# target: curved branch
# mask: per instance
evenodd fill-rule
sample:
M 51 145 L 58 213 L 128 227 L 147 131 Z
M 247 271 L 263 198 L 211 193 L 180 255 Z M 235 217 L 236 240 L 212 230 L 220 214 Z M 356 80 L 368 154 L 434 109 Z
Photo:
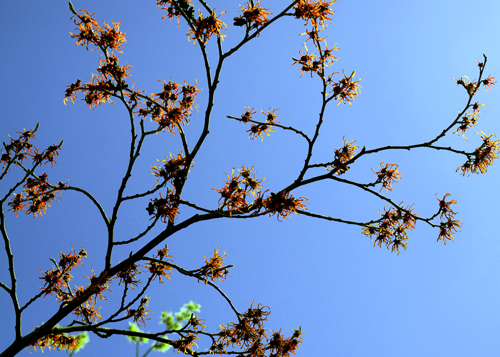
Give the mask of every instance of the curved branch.
M 156 217 L 152 224 L 148 226 L 146 230 L 137 236 L 133 238 L 129 239 L 125 241 L 121 241 L 113 242 L 114 245 L 125 245 L 133 242 L 138 240 L 144 236 L 155 226 L 159 219 L 159 215 L 158 217 Z
M 78 187 L 71 186 L 67 186 L 61 189 L 62 190 L 69 190 L 76 191 L 82 193 L 90 199 L 94 204 L 98 210 L 105 223 L 108 228 L 110 223 L 109 221 L 104 210 L 98 201 L 88 192 Z

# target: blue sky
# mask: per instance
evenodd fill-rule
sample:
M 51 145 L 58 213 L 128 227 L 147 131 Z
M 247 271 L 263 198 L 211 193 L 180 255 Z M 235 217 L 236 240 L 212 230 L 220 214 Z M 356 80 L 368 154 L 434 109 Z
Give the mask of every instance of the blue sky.
M 217 220 L 199 223 L 167 240 L 175 263 L 190 270 L 200 267 L 216 246 L 227 253 L 226 263 L 235 264 L 227 281 L 219 284 L 241 312 L 254 300 L 271 308 L 268 326 L 289 334 L 300 325 L 305 335 L 298 356 L 330 355 L 335 356 L 496 356 L 500 354 L 499 249 L 497 229 L 500 167 L 497 162 L 486 174 L 464 177 L 454 172 L 464 159 L 449 153 L 421 150 L 385 152 L 361 159 L 345 177 L 369 182 L 381 162 L 399 163 L 403 178 L 387 196 L 396 202 L 415 203 L 415 211 L 424 217 L 436 212 L 438 198 L 449 192 L 457 202 L 458 217 L 465 225 L 447 246 L 435 242 L 438 232 L 420 223 L 410 234 L 408 249 L 399 255 L 375 247 L 359 228 L 295 215 L 283 223 L 268 217 L 249 220 Z M 356 71 L 364 89 L 352 106 L 330 104 L 313 161 L 326 162 L 341 145 L 343 136 L 369 149 L 389 145 L 406 145 L 427 141 L 447 126 L 466 103 L 466 93 L 453 79 L 465 76 L 477 78 L 477 61 L 488 55 L 486 73 L 500 78 L 499 26 L 500 4 L 496 1 L 340 1 L 332 7 L 336 12 L 328 31 L 328 44 L 338 43 L 340 60 L 332 70 Z M 109 213 L 125 168 L 130 134 L 125 111 L 119 104 L 101 106 L 92 112 L 79 100 L 73 105 L 63 105 L 65 86 L 80 78 L 85 83 L 96 69 L 99 53 L 78 48 L 68 32 L 75 29 L 66 1 L 38 2 L 20 1 L 0 3 L 4 17 L 0 24 L 0 80 L 2 84 L 0 133 L 5 141 L 17 131 L 40 124 L 36 144 L 41 148 L 65 140 L 59 163 L 47 171 L 52 182 L 62 180 L 91 192 Z M 291 183 L 303 163 L 305 146 L 298 136 L 276 130 L 269 139 L 249 141 L 245 125 L 226 119 L 226 115 L 240 116 L 244 107 L 280 108 L 280 122 L 312 134 L 320 105 L 320 81 L 303 76 L 291 65 L 303 43 L 304 24 L 287 17 L 243 48 L 224 64 L 208 139 L 197 157 L 184 195 L 204 207 L 217 208 L 218 195 L 210 188 L 221 188 L 233 167 L 254 166 L 269 190 L 278 190 Z M 75 8 L 97 13 L 97 20 L 119 21 L 128 39 L 120 63 L 131 63 L 132 82 L 149 93 L 160 91 L 159 80 L 198 82 L 200 115 L 194 115 L 186 131 L 192 143 L 200 132 L 207 91 L 199 48 L 186 40 L 186 27 L 164 19 L 152 1 L 74 1 Z M 75 192 L 65 192 L 42 219 L 7 213 L 7 226 L 16 261 L 21 303 L 40 290 L 39 269 L 50 269 L 50 259 L 82 245 L 90 256 L 76 273 L 83 277 L 101 269 L 106 230 L 91 202 Z M 201 314 L 211 329 L 235 319 L 221 297 L 201 283 L 174 274 L 171 283 L 151 288 L 153 315 L 145 330 L 154 331 L 162 308 L 174 312 L 191 299 L 202 305 Z M 384 203 L 355 188 L 330 181 L 299 189 L 293 195 L 309 197 L 308 211 L 351 220 L 366 221 L 376 218 Z M 151 187 L 156 179 L 149 173 L 152 163 L 181 148 L 179 137 L 164 133 L 147 142 L 127 190 L 131 193 Z M 493 87 L 493 92 L 481 91 L 476 99 L 485 105 L 478 128 L 469 130 L 468 141 L 457 135 L 447 135 L 440 144 L 471 151 L 481 143 L 473 132 L 499 133 L 500 89 Z M 125 240 L 149 222 L 144 201 L 125 207 L 120 215 L 116 234 Z M 104 341 L 92 335 L 90 344 L 76 356 L 134 355 L 133 346 L 118 336 Z M 49 296 L 28 309 L 22 326 L 25 333 L 49 318 L 59 307 Z M 13 313 L 6 293 L 0 292 L 4 328 L 0 338 L 0 351 L 11 343 L 13 336 Z M 227 50 L 241 38 L 240 30 L 230 27 L 223 45 Z M 219 10 L 232 7 L 220 18 L 230 24 L 238 6 L 217 3 Z M 8 283 L 7 258 L 0 254 L 0 280 Z M 287 4 L 282 0 L 263 3 L 275 13 Z M 115 253 L 115 263 L 127 257 L 131 248 Z M 2 192 L 14 181 L 15 173 L 9 181 L 0 183 Z M 180 218 L 195 213 L 186 209 Z M 212 64 L 217 53 L 211 48 Z M 29 355 L 28 349 L 18 355 Z

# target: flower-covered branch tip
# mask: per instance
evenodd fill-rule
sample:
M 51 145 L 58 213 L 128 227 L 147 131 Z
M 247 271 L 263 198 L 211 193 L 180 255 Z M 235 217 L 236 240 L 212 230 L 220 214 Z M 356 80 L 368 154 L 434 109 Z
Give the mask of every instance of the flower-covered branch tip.
M 330 16 L 334 14 L 334 11 L 330 7 L 338 0 L 299 0 L 294 6 L 294 14 L 296 18 L 304 20 L 306 25 L 311 21 L 312 25 L 316 27 L 320 25 L 325 26 L 324 22 L 327 21 L 331 22 L 332 20 Z
M 266 118 L 265 123 L 252 124 L 250 129 L 246 131 L 250 133 L 249 138 L 252 140 L 258 137 L 261 137 L 261 141 L 263 141 L 263 133 L 270 137 L 270 132 L 274 131 L 273 126 L 280 122 L 276 118 L 280 115 L 276 111 L 280 109 L 273 108 L 269 108 L 266 113 L 260 109 L 260 111 Z M 250 110 L 247 107 L 245 112 L 242 116 L 242 121 L 246 122 L 249 119 L 251 119 L 251 115 L 255 113 Z
M 120 49 L 126 41 L 125 37 L 125 33 L 121 32 L 119 29 L 120 22 L 117 23 L 112 20 L 113 27 L 109 26 L 107 23 L 103 22 L 104 26 L 102 26 L 92 17 L 96 13 L 90 14 L 85 10 L 81 10 L 81 14 L 75 14 L 72 18 L 77 18 L 73 21 L 78 27 L 78 32 L 74 34 L 70 32 L 72 38 L 76 38 L 77 40 L 76 44 L 80 46 L 85 46 L 87 50 L 90 43 L 105 52 L 109 50 L 111 54 L 115 50 L 121 53 Z
M 187 35 L 193 35 L 187 39 L 192 40 L 196 46 L 197 41 L 202 43 L 206 43 L 214 34 L 219 38 L 222 39 L 227 36 L 220 33 L 224 26 L 227 30 L 228 26 L 218 18 L 227 11 L 224 11 L 217 16 L 213 10 L 209 16 L 205 18 L 200 10 L 198 19 L 194 19 L 192 23 L 193 28 L 188 31 Z
M 437 241 L 440 241 L 446 245 L 448 239 L 449 240 L 453 241 L 453 234 L 462 226 L 462 222 L 453 218 L 458 213 L 452 210 L 451 205 L 457 204 L 456 200 L 451 200 L 446 203 L 446 198 L 451 195 L 447 192 L 442 199 L 436 198 L 439 202 L 439 209 L 438 213 L 440 217 L 441 222 L 439 226 L 440 228 L 440 232 Z
M 500 151 L 500 141 L 491 139 L 497 135 L 493 134 L 488 136 L 481 131 L 479 134 L 483 142 L 480 147 L 477 147 L 473 153 L 467 155 L 468 159 L 465 163 L 456 169 L 456 172 L 460 170 L 463 176 L 468 175 L 469 177 L 471 173 L 480 174 L 487 172 L 487 168 L 492 165 L 494 160 L 497 158 Z
M 384 213 L 379 213 L 382 217 L 376 223 L 376 225 L 368 225 L 363 229 L 362 233 L 368 236 L 372 239 L 375 237 L 374 244 L 381 248 L 383 245 L 392 252 L 397 251 L 398 255 L 400 252 L 400 248 L 407 249 L 408 236 L 407 231 L 415 228 L 416 220 L 416 214 L 412 213 L 413 209 L 410 205 L 404 209 L 397 207 L 391 206 L 388 210 L 384 208 Z M 400 204 L 401 207 L 402 202 Z
M 171 19 L 176 17 L 179 26 L 179 18 L 184 14 L 188 19 L 193 20 L 194 18 L 194 10 L 192 0 L 157 0 L 157 5 L 160 9 L 164 10 L 168 13 L 162 17 L 162 19 L 167 18 Z
M 264 25 L 269 21 L 267 16 L 273 13 L 266 11 L 267 9 L 260 7 L 261 1 L 257 0 L 256 2 L 252 1 L 246 1 L 244 7 L 240 5 L 240 12 L 242 12 L 242 15 L 234 18 L 234 26 L 246 26 L 248 30 L 258 29 Z

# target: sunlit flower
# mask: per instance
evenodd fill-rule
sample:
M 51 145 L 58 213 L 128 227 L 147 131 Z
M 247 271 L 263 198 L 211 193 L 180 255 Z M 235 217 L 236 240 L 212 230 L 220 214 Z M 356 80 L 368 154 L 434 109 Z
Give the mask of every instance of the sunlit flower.
M 242 115 L 241 113 L 241 121 L 245 123 L 253 119 L 252 116 L 252 115 L 256 114 L 256 110 L 255 112 L 254 108 L 247 107 L 246 106 L 245 111 Z
M 270 217 L 271 216 L 277 213 L 277 219 L 282 218 L 287 219 L 288 217 L 292 213 L 298 214 L 297 210 L 305 209 L 305 205 L 301 202 L 309 201 L 306 197 L 294 198 L 292 194 L 285 191 L 281 191 L 277 193 L 271 193 L 270 196 L 262 201 L 262 205 L 264 208 L 264 213 L 268 213 Z
M 488 77 L 485 79 L 481 81 L 483 85 L 484 86 L 486 91 L 489 89 L 491 92 L 491 86 L 496 84 L 498 82 L 492 80 L 496 78 L 495 77 L 491 77 L 489 74 Z
M 457 171 L 461 170 L 464 177 L 466 173 L 467 174 L 476 173 L 476 174 L 483 173 L 487 172 L 487 168 L 492 165 L 494 160 L 498 158 L 498 154 L 500 151 L 500 144 L 499 140 L 494 140 L 491 138 L 497 135 L 495 134 L 488 136 L 482 132 L 478 132 L 483 141 L 482 145 L 480 147 L 476 148 L 472 155 L 467 154 L 468 158 L 464 164 L 457 168 L 456 172 Z
M 109 49 L 112 54 L 114 49 L 122 53 L 120 49 L 126 41 L 124 35 L 126 35 L 119 30 L 119 23 L 112 21 L 113 27 L 109 26 L 107 23 L 103 22 L 104 26 L 100 26 L 98 22 L 93 17 L 94 13 L 92 14 L 85 10 L 81 10 L 83 15 L 80 14 L 72 16 L 72 18 L 76 17 L 74 22 L 78 27 L 78 33 L 71 33 L 71 37 L 77 39 L 76 45 L 85 46 L 88 51 L 89 44 L 92 44 L 104 51 Z
M 461 120 L 456 123 L 460 124 L 457 128 L 453 133 L 454 134 L 459 132 L 460 131 L 463 137 L 467 140 L 468 140 L 465 136 L 465 131 L 468 129 L 477 125 L 480 114 L 479 107 L 485 105 L 476 103 L 473 106 L 473 110 L 471 113 L 470 111 L 465 113 L 461 119 Z
M 275 112 L 280 109 L 273 108 L 269 108 L 267 113 L 265 113 L 260 109 L 261 113 L 267 117 L 264 123 L 252 124 L 250 129 L 246 131 L 251 133 L 250 134 L 249 138 L 252 140 L 258 137 L 261 137 L 261 142 L 263 139 L 263 134 L 266 134 L 269 138 L 270 132 L 274 131 L 273 126 L 280 122 L 276 119 L 278 116 L 280 114 Z M 253 114 L 252 112 L 248 112 L 249 115 Z M 248 113 L 246 111 L 245 115 Z
M 392 185 L 401 179 L 401 173 L 397 170 L 398 166 L 397 164 L 391 164 L 389 163 L 382 167 L 383 162 L 380 164 L 381 170 L 373 173 L 377 175 L 377 183 L 382 183 L 382 187 L 381 187 L 380 191 L 384 188 L 388 191 L 393 191 Z
M 226 172 L 227 180 L 223 189 L 212 189 L 220 194 L 219 204 L 221 208 L 227 208 L 231 213 L 232 211 L 242 213 L 249 207 L 249 203 L 247 200 L 251 197 L 258 198 L 259 188 L 262 187 L 261 183 L 265 179 L 255 179 L 255 172 L 251 172 L 255 167 L 248 168 L 250 167 L 241 166 L 243 167 L 237 171 L 240 173 L 235 176 L 235 170 L 233 169 L 230 177 Z
M 328 94 L 328 95 L 332 94 L 330 98 L 339 100 L 337 105 L 341 103 L 345 104 L 348 103 L 352 106 L 352 101 L 357 98 L 359 94 L 362 87 L 359 85 L 360 79 L 354 80 L 352 79 L 356 73 L 354 70 L 348 78 L 343 72 L 343 78 L 337 82 L 333 81 L 333 77 L 336 73 L 331 73 L 325 82 L 333 88 Z
M 343 138 L 343 147 L 339 149 L 334 149 L 335 158 L 333 162 L 327 169 L 333 172 L 339 176 L 343 174 L 349 170 L 348 164 L 351 159 L 356 155 L 356 151 L 359 147 L 353 143 L 357 142 L 355 140 L 349 141 L 351 142 L 346 141 L 345 136 Z
M 173 222 L 178 216 L 179 196 L 174 190 L 167 189 L 167 194 L 165 198 L 162 197 L 161 192 L 159 195 L 160 198 L 151 199 L 151 201 L 148 205 L 146 209 L 149 215 L 154 216 L 150 219 L 156 218 L 154 217 L 161 219 L 163 223 Z
M 324 21 L 332 21 L 332 17 L 328 17 L 334 14 L 334 11 L 330 9 L 330 6 L 336 2 L 336 0 L 327 1 L 325 0 L 300 0 L 294 6 L 294 14 L 297 19 L 302 19 L 306 21 L 306 25 L 310 21 L 315 25 L 324 25 Z
M 152 169 L 151 173 L 159 179 L 155 182 L 155 187 L 161 179 L 162 181 L 161 186 L 166 182 L 171 182 L 173 185 L 176 178 L 180 178 L 188 172 L 189 172 L 187 165 L 188 161 L 181 151 L 177 156 L 173 156 L 172 153 L 169 153 L 169 159 L 159 161 L 163 163 L 157 166 L 152 165 Z M 190 167 L 194 166 L 194 162 L 191 162 Z
M 472 81 L 471 83 L 470 79 L 466 76 L 463 76 L 468 80 L 466 81 L 462 78 L 457 79 L 455 78 L 457 85 L 461 85 L 465 88 L 469 95 L 470 96 L 472 96 L 476 94 L 476 93 L 479 89 L 478 83 L 476 81 Z
M 246 26 L 250 29 L 259 28 L 261 27 L 269 21 L 267 16 L 272 14 L 271 12 L 265 11 L 269 9 L 260 8 L 260 2 L 262 1 L 258 0 L 254 3 L 253 1 L 245 1 L 245 7 L 240 5 L 240 12 L 242 12 L 242 15 L 234 18 L 234 26 Z
M 210 259 L 204 256 L 205 260 L 205 265 L 199 269 L 199 274 L 196 275 L 203 280 L 207 279 L 211 281 L 219 280 L 223 281 L 230 272 L 224 267 L 224 263 L 223 259 L 226 257 L 226 253 L 219 254 L 219 249 L 217 246 L 214 253 Z
M 376 223 L 376 225 L 371 224 L 364 227 L 362 233 L 374 240 L 374 246 L 380 247 L 384 246 L 392 252 L 396 251 L 399 255 L 401 247 L 406 250 L 408 241 L 408 235 L 407 231 L 414 229 L 416 222 L 416 214 L 412 212 L 413 210 L 412 205 L 410 205 L 405 208 L 392 206 L 388 209 L 384 208 L 384 211 L 379 213 L 382 217 Z M 403 202 L 399 203 L 401 207 Z
M 297 58 L 291 57 L 294 61 L 292 65 L 299 64 L 301 67 L 297 69 L 302 71 L 301 78 L 304 73 L 309 73 L 312 79 L 313 73 L 321 74 L 324 68 L 323 64 L 323 60 L 315 54 L 309 54 L 307 47 L 305 49 L 306 52 L 303 55 L 302 50 L 299 53 L 301 57 Z
M 220 34 L 223 27 L 229 27 L 218 18 L 227 11 L 224 11 L 217 16 L 213 10 L 211 15 L 203 19 L 203 13 L 200 10 L 198 19 L 193 21 L 193 25 L 194 29 L 190 29 L 187 34 L 194 35 L 188 39 L 193 40 L 195 45 L 197 41 L 204 43 L 208 41 L 212 35 L 216 35 L 219 38 L 223 39 L 224 35 Z
M 462 227 L 462 222 L 458 220 L 456 220 L 448 219 L 448 220 L 441 223 L 440 226 L 440 232 L 437 241 L 440 241 L 446 245 L 446 241 L 449 240 L 453 241 L 453 233 L 457 232 L 458 228 Z

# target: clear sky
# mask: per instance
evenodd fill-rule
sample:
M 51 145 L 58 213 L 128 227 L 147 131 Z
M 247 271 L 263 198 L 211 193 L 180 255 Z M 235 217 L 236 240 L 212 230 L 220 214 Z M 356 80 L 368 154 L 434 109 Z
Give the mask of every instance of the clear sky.
M 427 217 L 437 211 L 437 197 L 450 192 L 464 226 L 449 245 L 435 242 L 439 232 L 420 223 L 411 233 L 407 250 L 398 255 L 377 247 L 355 227 L 295 215 L 283 223 L 268 217 L 249 220 L 217 220 L 197 224 L 167 240 L 175 263 L 187 269 L 199 268 L 217 246 L 227 253 L 226 263 L 235 265 L 227 281 L 219 284 L 241 312 L 254 300 L 271 308 L 268 325 L 289 335 L 300 326 L 305 336 L 297 356 L 500 356 L 500 278 L 498 223 L 500 162 L 489 168 L 488 174 L 463 177 L 455 171 L 464 158 L 449 153 L 421 149 L 379 153 L 359 161 L 345 177 L 370 182 L 380 162 L 398 163 L 403 178 L 387 196 L 396 202 L 415 203 L 415 212 Z M 332 70 L 356 71 L 363 88 L 353 106 L 330 104 L 314 162 L 331 161 L 334 149 L 342 146 L 342 136 L 370 150 L 379 146 L 416 144 L 434 137 L 453 120 L 468 98 L 453 78 L 478 76 L 477 62 L 489 56 L 485 73 L 500 78 L 500 4 L 497 0 L 455 1 L 340 1 L 332 7 L 336 12 L 327 32 L 329 44 L 338 43 L 340 60 Z M 36 144 L 41 148 L 65 140 L 57 166 L 46 168 L 52 182 L 63 180 L 91 192 L 109 213 L 126 166 L 130 133 L 125 110 L 119 104 L 99 106 L 94 112 L 78 99 L 74 105 L 63 105 L 65 86 L 79 78 L 85 83 L 96 69 L 99 54 L 76 46 L 68 31 L 76 30 L 66 1 L 35 2 L 24 1 L 1 1 L 0 42 L 1 142 L 20 130 L 40 124 Z M 280 108 L 280 122 L 312 134 L 320 107 L 320 80 L 303 75 L 291 65 L 304 41 L 298 34 L 305 31 L 302 22 L 286 17 L 230 58 L 224 66 L 212 119 L 212 127 L 185 189 L 186 198 L 209 208 L 217 208 L 218 195 L 210 188 L 221 188 L 233 167 L 254 166 L 269 190 L 278 190 L 291 183 L 303 163 L 305 146 L 297 135 L 277 130 L 269 139 L 249 141 L 245 125 L 226 119 L 226 115 L 240 116 L 244 107 Z M 193 143 L 200 130 L 208 93 L 199 48 L 186 40 L 186 27 L 164 19 L 153 1 L 74 1 L 75 8 L 97 13 L 97 20 L 119 21 L 128 38 L 119 62 L 133 65 L 131 82 L 150 93 L 161 90 L 157 80 L 198 82 L 200 115 L 194 115 L 186 130 Z M 83 277 L 101 269 L 107 234 L 96 209 L 83 195 L 65 191 L 41 219 L 7 213 L 7 226 L 16 260 L 20 303 L 26 302 L 41 286 L 39 269 L 47 270 L 59 253 L 83 246 L 90 256 L 76 273 Z M 234 321 L 231 311 L 218 294 L 207 286 L 176 274 L 168 284 L 151 288 L 153 316 L 144 330 L 155 331 L 161 309 L 176 311 L 190 299 L 202 305 L 201 316 L 213 332 L 219 324 Z M 297 190 L 293 195 L 309 197 L 308 211 L 351 220 L 366 221 L 376 218 L 384 203 L 353 187 L 326 181 Z M 468 131 L 468 142 L 458 135 L 448 135 L 440 144 L 471 151 L 481 143 L 475 132 L 500 133 L 500 87 L 490 92 L 481 91 L 476 99 L 485 104 L 478 127 Z M 155 161 L 181 148 L 179 137 L 164 133 L 147 143 L 127 191 L 150 189 L 156 180 L 149 172 Z M 134 348 L 122 336 L 101 340 L 92 334 L 90 344 L 76 356 L 134 356 Z M 125 207 L 119 218 L 117 236 L 127 240 L 148 222 L 146 201 Z M 59 307 L 52 297 L 31 306 L 22 324 L 25 334 L 48 319 Z M 0 351 L 13 340 L 13 312 L 6 292 L 0 291 L 2 325 Z M 219 10 L 230 10 L 220 18 L 231 25 L 238 2 L 216 2 Z M 231 26 L 222 45 L 228 50 L 243 34 Z M 9 283 L 6 253 L 0 254 L 0 281 Z M 277 14 L 287 1 L 264 1 L 264 7 Z M 116 262 L 128 256 L 131 247 L 115 254 Z M 0 185 L 3 193 L 15 176 Z M 181 212 L 181 220 L 194 212 L 188 210 Z M 212 64 L 217 53 L 211 48 Z M 19 355 L 28 356 L 29 348 Z

